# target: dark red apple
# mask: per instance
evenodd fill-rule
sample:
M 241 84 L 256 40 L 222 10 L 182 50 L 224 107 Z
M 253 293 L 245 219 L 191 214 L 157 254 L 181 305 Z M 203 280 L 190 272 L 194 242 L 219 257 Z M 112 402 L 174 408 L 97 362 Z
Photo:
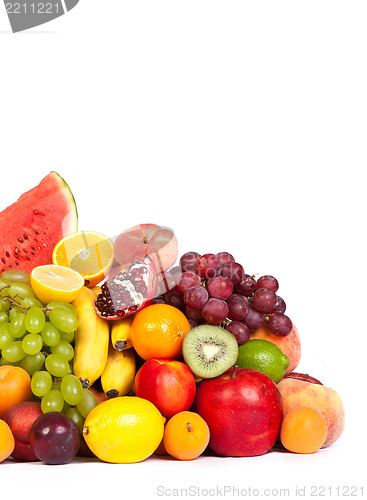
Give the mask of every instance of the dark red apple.
M 136 396 L 146 399 L 153 403 L 166 418 L 170 418 L 181 411 L 189 410 L 194 401 L 196 390 L 196 386 L 194 377 L 191 371 L 185 363 L 179 361 L 167 359 L 153 359 L 144 363 L 137 373 L 135 379 L 135 390 Z
M 206 380 L 199 383 L 195 400 L 195 410 L 208 424 L 210 431 L 210 439 L 209 446 L 217 454 L 223 456 L 255 456 L 264 454 L 272 448 L 278 437 L 283 415 L 282 400 L 276 384 L 267 376 L 259 371 L 235 367 L 230 369 L 218 378 Z
M 152 224 L 141 224 L 123 232 L 117 237 L 114 248 L 115 256 L 116 260 L 123 266 L 141 258 L 147 255 L 151 257 L 155 265 L 157 272 L 166 271 L 175 264 L 178 254 L 178 247 L 176 237 L 171 229 Z
M 16 460 L 27 461 L 37 461 L 38 459 L 34 453 L 29 442 L 29 436 L 32 425 L 37 418 L 43 414 L 42 412 L 40 402 L 28 401 L 19 403 L 8 409 L 5 414 L 4 419 L 11 429 L 15 440 L 15 446 L 12 455 Z

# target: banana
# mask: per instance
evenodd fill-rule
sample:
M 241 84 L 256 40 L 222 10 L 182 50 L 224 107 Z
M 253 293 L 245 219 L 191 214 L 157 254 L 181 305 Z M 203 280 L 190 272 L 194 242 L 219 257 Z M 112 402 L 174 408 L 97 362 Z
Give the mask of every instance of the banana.
M 96 314 L 93 303 L 97 296 L 91 289 L 84 287 L 76 300 L 72 303 L 78 312 L 79 324 L 75 334 L 75 351 L 73 369 L 74 373 L 81 381 L 84 388 L 91 386 L 102 373 L 106 365 L 108 355 L 109 337 L 109 325 L 108 321 L 101 318 Z
M 135 315 L 131 315 L 120 320 L 112 321 L 111 337 L 112 345 L 116 350 L 121 351 L 128 349 L 132 347 L 131 336 L 131 325 Z
M 109 350 L 107 362 L 104 370 L 101 376 L 101 381 L 102 387 L 108 399 L 119 396 L 123 396 L 129 393 L 132 388 L 134 382 L 136 369 L 135 353 L 134 349 L 130 348 L 120 352 L 113 348 L 111 343 Z

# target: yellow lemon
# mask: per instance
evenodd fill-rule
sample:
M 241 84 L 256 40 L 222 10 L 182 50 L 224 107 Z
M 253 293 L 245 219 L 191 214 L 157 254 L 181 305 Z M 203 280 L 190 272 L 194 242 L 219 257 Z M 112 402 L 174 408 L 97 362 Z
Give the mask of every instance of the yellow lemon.
M 163 437 L 165 419 L 154 405 L 147 400 L 133 396 L 124 396 L 111 399 L 101 403 L 91 411 L 84 422 L 83 433 L 86 442 L 91 451 L 99 458 L 105 462 L 118 463 L 131 463 L 143 461 L 155 452 Z
M 70 303 L 76 299 L 84 285 L 84 281 L 80 274 L 73 270 L 66 267 L 55 265 L 43 265 L 33 269 L 31 274 L 30 281 L 31 286 L 38 299 L 42 302 L 46 304 L 53 301 L 60 301 Z
M 93 287 L 102 281 L 107 275 L 114 261 L 114 244 L 110 239 L 100 233 L 89 231 L 83 231 L 69 235 L 58 242 L 53 251 L 52 259 L 54 264 L 65 266 L 77 271 L 84 278 L 86 286 Z

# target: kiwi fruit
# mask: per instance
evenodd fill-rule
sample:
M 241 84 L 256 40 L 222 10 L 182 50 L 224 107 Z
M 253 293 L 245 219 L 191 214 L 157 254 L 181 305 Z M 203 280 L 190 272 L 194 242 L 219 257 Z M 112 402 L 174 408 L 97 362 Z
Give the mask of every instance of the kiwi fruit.
M 209 325 L 201 325 L 194 328 L 187 333 L 183 342 L 183 354 L 185 362 L 196 376 L 203 379 L 215 378 L 222 374 L 236 363 L 238 357 L 239 349 L 237 341 L 234 335 L 219 326 Z

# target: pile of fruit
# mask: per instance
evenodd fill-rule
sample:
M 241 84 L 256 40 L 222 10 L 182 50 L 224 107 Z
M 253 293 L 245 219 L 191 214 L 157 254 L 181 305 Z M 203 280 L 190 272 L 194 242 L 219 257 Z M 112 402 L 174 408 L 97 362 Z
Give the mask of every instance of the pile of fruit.
M 143 224 L 122 232 L 115 241 L 95 232 L 78 232 L 75 203 L 67 184 L 53 171 L 37 186 L 0 214 L 0 462 L 11 456 L 16 460 L 60 464 L 69 462 L 77 455 L 94 456 L 103 461 L 115 463 L 139 462 L 153 455 L 169 455 L 180 460 L 192 460 L 209 450 L 220 456 L 257 456 L 279 447 L 295 453 L 313 453 L 334 443 L 342 434 L 344 426 L 344 409 L 338 394 L 313 377 L 295 372 L 300 361 L 301 351 L 298 331 L 286 312 L 286 303 L 278 293 L 278 280 L 271 275 L 257 276 L 246 274 L 242 265 L 228 252 L 200 254 L 188 251 L 178 260 L 177 240 L 170 229 L 151 224 Z

